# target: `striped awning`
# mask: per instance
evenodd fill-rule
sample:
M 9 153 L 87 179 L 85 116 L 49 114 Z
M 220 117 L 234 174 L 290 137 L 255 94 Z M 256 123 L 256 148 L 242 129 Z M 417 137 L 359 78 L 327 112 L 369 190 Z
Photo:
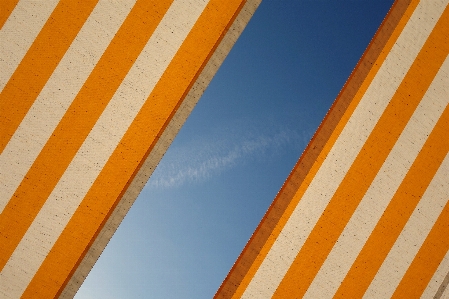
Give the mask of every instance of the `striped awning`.
M 66 0 L 24 1 L 5 0 L 0 5 L 0 298 L 48 298 L 73 296 L 104 248 L 232 46 L 258 6 L 259 0 L 115 0 Z
M 449 201 L 449 0 L 398 0 L 394 4 L 357 66 L 316 133 L 217 293 L 217 298 L 449 298 Z

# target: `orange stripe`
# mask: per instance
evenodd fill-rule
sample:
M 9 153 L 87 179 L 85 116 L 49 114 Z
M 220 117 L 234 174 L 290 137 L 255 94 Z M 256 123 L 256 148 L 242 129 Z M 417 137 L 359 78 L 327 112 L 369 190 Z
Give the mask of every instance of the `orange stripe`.
M 392 297 L 397 299 L 404 298 L 413 298 L 421 296 L 437 269 L 449 249 L 449 200 L 443 210 L 419 251 L 415 257 Z M 449 128 L 449 122 L 446 122 L 446 128 Z M 447 138 L 447 129 L 446 134 L 443 138 Z
M 0 155 L 37 97 L 71 44 L 99 0 L 85 0 L 81 1 L 65 0 L 60 1 L 28 51 L 2 91 L 0 95 Z
M 337 190 L 278 287 L 273 298 L 285 298 L 293 293 L 299 297 L 303 296 L 351 217 L 407 123 L 442 64 L 449 51 L 449 44 L 446 38 L 441 38 L 446 35 L 449 9 L 447 8 L 433 30 L 404 79 L 399 87 Z
M 0 31 L 11 14 L 18 2 L 18 0 L 3 0 L 0 6 Z
M 0 269 L 2 269 L 59 180 L 110 100 L 170 6 L 173 0 L 158 1 L 154 3 L 143 0 L 139 0 L 134 6 L 69 108 L 9 202 L 0 216 Z
M 211 0 L 203 12 L 144 105 L 91 188 L 36 274 L 24 294 L 24 298 L 37 296 L 44 298 L 58 296 L 98 234 L 147 156 L 153 149 L 155 144 L 210 57 L 245 2 L 241 0 Z M 42 289 L 42 285 L 53 285 L 54 287 Z M 64 285 L 59 290 L 56 286 Z
M 431 181 L 441 163 L 449 150 L 449 140 L 446 136 L 449 125 L 449 107 L 447 107 L 423 147 L 390 203 L 368 239 L 336 293 L 335 298 L 355 298 L 363 296 L 370 284 L 410 217 Z
M 373 66 L 357 93 L 354 97 L 328 141 L 304 180 L 279 221 L 269 238 L 260 252 L 257 258 L 243 279 L 232 298 L 240 298 L 243 294 L 252 279 L 285 225 L 298 204 L 302 196 L 333 146 L 335 142 L 340 134 L 374 78 L 400 34 L 410 18 L 419 2 L 419 0 L 414 0 L 409 5 L 394 31 L 391 35 Z

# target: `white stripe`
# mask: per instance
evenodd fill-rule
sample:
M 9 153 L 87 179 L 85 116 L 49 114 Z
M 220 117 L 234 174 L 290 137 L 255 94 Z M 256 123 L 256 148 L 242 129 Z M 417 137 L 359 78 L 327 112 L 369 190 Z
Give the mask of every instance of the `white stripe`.
M 447 58 L 411 118 L 364 197 L 353 215 L 303 298 L 332 298 L 378 222 L 403 180 L 442 113 L 449 102 L 449 87 L 447 83 L 449 78 L 449 58 Z
M 31 280 L 90 188 L 112 153 L 143 105 L 203 10 L 209 1 L 175 0 L 165 15 L 142 52 L 78 152 L 18 246 L 0 274 L 0 286 L 4 294 L 14 298 L 19 297 L 23 292 Z
M 1 213 L 39 154 L 97 63 L 133 6 L 136 0 L 119 1 L 101 0 L 97 5 L 85 23 L 59 64 L 8 143 L 0 156 L 0 213 Z
M 428 284 L 421 297 L 422 299 L 433 298 L 442 284 L 446 276 L 449 272 L 449 251 L 448 251 L 438 267 L 436 271 L 431 279 Z
M 47 0 L 43 1 L 27 0 L 23 0 L 18 3 L 0 31 L 0 91 L 2 91 L 8 81 L 18 66 L 47 20 L 56 6 L 58 2 L 57 0 Z
M 363 298 L 390 298 L 396 289 L 401 280 L 426 238 L 449 199 L 449 153 L 443 161 L 427 189 L 395 243 L 370 285 Z
M 329 202 L 386 107 L 412 64 L 445 7 L 445 3 L 429 0 L 420 2 L 371 84 L 315 176 L 256 273 L 243 294 L 243 298 L 266 298 L 271 297 L 288 270 L 302 246 Z M 311 179 L 306 178 L 304 185 Z

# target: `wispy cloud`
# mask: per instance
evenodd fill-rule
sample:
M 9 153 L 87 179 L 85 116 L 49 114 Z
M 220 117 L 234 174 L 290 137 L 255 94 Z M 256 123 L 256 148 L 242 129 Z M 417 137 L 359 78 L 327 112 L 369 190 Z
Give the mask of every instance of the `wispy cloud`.
M 241 131 L 241 124 L 238 126 L 234 125 L 228 126 L 225 131 L 219 129 L 208 137 L 204 137 L 200 139 L 195 139 L 185 144 L 179 145 L 175 143 L 167 152 L 165 156 L 153 174 L 149 181 L 149 187 L 158 188 L 166 188 L 177 187 L 186 183 L 198 182 L 202 182 L 224 171 L 243 164 L 247 161 L 253 159 L 264 159 L 270 156 L 279 154 L 288 147 L 298 147 L 299 143 L 303 146 L 310 136 L 304 133 L 299 134 L 294 131 L 286 129 L 273 129 L 265 130 L 259 126 L 243 126 L 247 130 Z

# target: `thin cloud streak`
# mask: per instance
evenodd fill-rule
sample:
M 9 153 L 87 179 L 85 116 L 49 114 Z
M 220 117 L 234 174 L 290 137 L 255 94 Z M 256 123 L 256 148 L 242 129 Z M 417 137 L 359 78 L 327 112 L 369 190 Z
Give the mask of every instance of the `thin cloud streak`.
M 298 143 L 303 145 L 308 142 L 311 135 L 304 132 L 301 135 L 294 131 L 288 130 L 278 130 L 269 134 L 262 134 L 256 137 L 255 134 L 231 133 L 225 134 L 221 139 L 196 140 L 182 146 L 175 146 L 169 149 L 161 163 L 158 166 L 148 183 L 148 187 L 153 188 L 169 188 L 178 187 L 186 183 L 199 182 L 203 182 L 214 176 L 218 175 L 222 172 L 237 166 L 249 160 L 260 159 L 267 159 L 269 155 L 274 155 L 279 154 L 288 147 L 297 147 Z

